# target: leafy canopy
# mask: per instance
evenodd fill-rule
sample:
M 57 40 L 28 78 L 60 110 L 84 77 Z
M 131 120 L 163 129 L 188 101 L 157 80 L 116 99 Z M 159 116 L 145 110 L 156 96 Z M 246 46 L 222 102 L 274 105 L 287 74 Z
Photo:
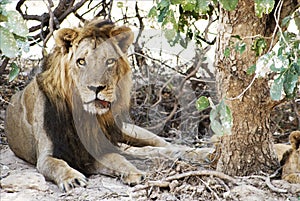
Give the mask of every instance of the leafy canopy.
M 246 74 L 250 75 L 255 74 L 254 79 L 268 76 L 274 78 L 270 80 L 271 85 L 270 90 L 270 97 L 274 100 L 280 100 L 284 98 L 291 98 L 295 97 L 298 90 L 300 73 L 300 39 L 299 35 L 300 25 L 300 8 L 298 11 L 282 20 L 281 26 L 287 26 L 292 22 L 299 31 L 295 33 L 289 31 L 279 32 L 279 40 L 278 47 L 264 54 L 267 44 L 266 40 L 262 37 L 255 38 L 250 49 L 255 52 L 258 58 L 256 63 L 249 67 Z M 238 4 L 238 0 L 157 0 L 157 5 L 153 6 L 149 13 L 149 17 L 156 18 L 159 23 L 161 23 L 165 36 L 171 45 L 178 43 L 186 48 L 189 40 L 194 40 L 196 43 L 201 44 L 201 32 L 192 25 L 200 19 L 207 19 L 213 15 L 218 15 L 216 7 L 220 4 L 225 10 L 231 11 L 235 10 Z M 202 96 L 196 101 L 196 108 L 201 111 L 211 106 L 210 118 L 212 130 L 217 134 L 230 134 L 232 122 L 232 118 L 230 110 L 225 104 L 223 99 L 218 105 L 214 105 L 209 98 Z M 231 51 L 235 51 L 242 55 L 246 49 L 246 45 L 240 36 L 231 36 L 230 43 L 224 53 L 225 57 L 229 57 Z M 274 8 L 275 0 L 255 0 L 255 13 L 260 19 L 263 15 L 271 13 Z
M 0 3 L 0 51 L 2 55 L 2 60 L 4 56 L 5 57 L 10 58 L 14 58 L 20 55 L 22 51 L 29 52 L 29 44 L 27 38 L 29 32 L 25 22 L 20 14 L 16 11 L 9 11 L 4 7 L 10 2 L 7 0 L 2 0 Z M 9 81 L 11 81 L 18 75 L 19 71 L 19 67 L 14 63 L 11 64 L 11 69 L 9 77 Z

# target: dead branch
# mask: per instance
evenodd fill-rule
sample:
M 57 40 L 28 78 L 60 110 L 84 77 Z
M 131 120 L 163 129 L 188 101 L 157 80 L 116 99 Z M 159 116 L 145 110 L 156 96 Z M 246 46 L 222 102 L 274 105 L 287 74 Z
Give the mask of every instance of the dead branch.
M 43 47 L 46 47 L 46 44 L 52 35 L 54 31 L 54 14 L 51 9 L 52 6 L 53 8 L 53 4 L 52 0 L 48 0 L 48 4 L 46 4 L 50 17 L 49 22 L 49 32 L 46 37 L 43 41 Z
M 191 171 L 183 173 L 170 176 L 162 180 L 156 181 L 149 181 L 144 185 L 137 185 L 133 190 L 133 192 L 137 192 L 138 191 L 147 189 L 150 187 L 160 187 L 165 188 L 169 187 L 170 183 L 174 180 L 179 180 L 187 177 L 196 176 L 214 176 L 232 183 L 235 184 L 237 184 L 238 183 L 236 179 L 232 177 L 221 172 L 214 171 L 210 170 L 200 170 L 198 171 Z
M 38 25 L 36 25 L 29 28 L 29 32 L 32 33 L 36 31 L 41 30 L 40 33 L 36 34 L 37 35 L 32 36 L 30 40 L 36 42 L 45 41 L 44 44 L 45 44 L 53 32 L 55 30 L 59 28 L 59 26 L 62 22 L 69 14 L 74 13 L 80 8 L 88 1 L 86 0 L 82 0 L 77 3 L 74 6 L 75 0 L 60 0 L 58 5 L 57 6 L 52 12 L 51 8 L 50 11 L 48 7 L 53 7 L 53 3 L 52 0 L 48 0 L 48 6 L 47 4 L 48 11 L 48 13 L 44 13 L 41 15 L 28 15 L 26 12 L 24 13 L 21 8 L 27 0 L 20 0 L 17 4 L 16 9 L 23 17 L 26 20 L 33 20 L 38 21 L 41 23 Z M 35 43 L 31 44 L 34 45 Z
M 255 178 L 259 178 L 265 181 L 266 184 L 269 188 L 271 190 L 278 193 L 287 193 L 287 190 L 278 188 L 276 187 L 272 184 L 270 178 L 271 180 L 272 175 L 270 176 L 253 175 L 252 175 L 250 176 L 240 177 L 243 179 Z
M 2 62 L 0 68 L 0 75 L 4 73 L 4 69 L 5 71 L 7 64 L 8 66 L 9 58 L 8 57 L 5 57 Z
M 164 180 L 167 181 L 178 180 L 186 177 L 195 176 L 213 176 L 218 177 L 224 180 L 231 182 L 235 184 L 237 184 L 237 180 L 234 178 L 221 172 L 210 170 L 200 170 L 198 171 L 191 171 L 183 173 L 168 177 Z
M 296 115 L 297 123 L 298 125 L 297 126 L 300 131 L 300 114 L 298 108 L 299 107 L 295 99 L 293 100 L 292 101 L 293 109 Z
M 209 184 L 204 181 L 201 179 L 200 180 L 206 187 L 206 188 L 210 190 L 210 192 L 212 192 L 214 196 L 217 200 L 221 200 L 215 191 L 211 188 L 210 188 Z
M 195 76 L 199 69 L 200 69 L 202 63 L 200 58 L 195 68 L 183 79 L 178 87 L 178 91 L 179 91 L 177 96 L 176 96 L 173 109 L 167 117 L 160 123 L 156 125 L 151 127 L 147 127 L 147 129 L 155 129 L 161 127 L 161 126 L 166 124 L 166 122 L 170 121 L 176 113 L 177 111 L 178 105 L 178 101 L 183 94 L 183 88 L 185 84 L 191 77 Z M 203 51 L 207 51 L 209 49 L 207 49 Z

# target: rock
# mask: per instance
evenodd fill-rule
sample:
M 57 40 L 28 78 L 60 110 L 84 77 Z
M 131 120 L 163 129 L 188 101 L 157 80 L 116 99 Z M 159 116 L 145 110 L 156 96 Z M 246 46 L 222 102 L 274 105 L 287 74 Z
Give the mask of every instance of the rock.
M 23 172 L 19 172 L 12 174 L 1 180 L 1 185 L 4 191 L 15 192 L 20 191 L 24 189 L 33 189 L 41 191 L 45 191 L 48 190 L 48 184 L 47 186 L 44 176 L 36 172 L 30 171 L 21 171 Z
M 250 185 L 239 185 L 241 186 L 237 186 L 232 189 L 230 194 L 234 196 L 234 197 L 238 197 L 239 200 L 248 201 L 262 201 L 262 200 L 266 201 L 270 201 L 273 199 L 267 196 L 269 195 L 266 192 L 255 187 Z M 230 195 L 229 196 L 230 198 Z
M 272 183 L 277 187 L 283 189 L 285 189 L 290 193 L 294 195 L 296 195 L 298 194 L 299 198 L 300 196 L 300 184 L 296 184 L 290 183 L 284 180 L 273 180 Z

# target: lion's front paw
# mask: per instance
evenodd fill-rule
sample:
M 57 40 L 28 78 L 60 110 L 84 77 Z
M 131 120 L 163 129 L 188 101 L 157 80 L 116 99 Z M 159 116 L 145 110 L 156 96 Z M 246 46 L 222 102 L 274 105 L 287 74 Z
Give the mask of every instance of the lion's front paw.
M 58 183 L 59 188 L 63 191 L 66 192 L 67 192 L 76 187 L 86 187 L 87 183 L 87 178 L 81 173 L 76 170 L 71 168 L 64 174 Z
M 135 185 L 141 183 L 145 178 L 145 174 L 143 172 L 139 171 L 134 171 L 136 172 L 131 172 L 122 174 L 121 177 L 122 182 L 129 185 Z

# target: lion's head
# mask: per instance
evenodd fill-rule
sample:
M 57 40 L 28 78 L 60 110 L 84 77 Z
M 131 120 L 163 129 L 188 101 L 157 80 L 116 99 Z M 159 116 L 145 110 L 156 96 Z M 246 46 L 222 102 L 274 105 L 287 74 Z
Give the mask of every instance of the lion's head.
M 133 33 L 128 27 L 118 27 L 109 21 L 99 20 L 93 20 L 85 25 L 83 28 L 70 29 L 68 28 L 59 30 L 55 39 L 55 48 L 46 61 L 44 72 L 38 76 L 39 85 L 42 86 L 47 95 L 50 99 L 60 110 L 67 106 L 73 108 L 73 97 L 75 92 L 81 99 L 83 109 L 88 112 L 94 114 L 102 115 L 106 113 L 111 109 L 117 113 L 129 107 L 131 83 L 131 70 L 126 57 L 127 50 L 133 39 Z M 67 101 L 67 105 L 63 104 Z

